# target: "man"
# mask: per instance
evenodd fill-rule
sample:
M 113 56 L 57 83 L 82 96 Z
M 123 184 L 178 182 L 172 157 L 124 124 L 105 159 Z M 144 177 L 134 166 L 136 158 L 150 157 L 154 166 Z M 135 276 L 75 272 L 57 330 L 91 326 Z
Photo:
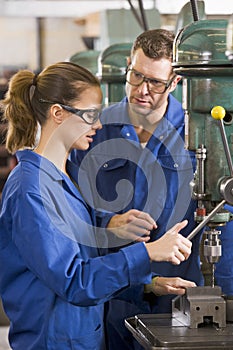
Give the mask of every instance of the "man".
M 155 240 L 162 236 L 167 229 L 180 220 L 186 218 L 190 222 L 182 232 L 185 237 L 191 232 L 195 225 L 194 219 L 195 203 L 191 199 L 191 192 L 189 186 L 195 167 L 195 155 L 184 149 L 184 116 L 181 104 L 171 95 L 180 79 L 172 70 L 172 53 L 174 36 L 171 32 L 161 29 L 147 31 L 138 36 L 134 42 L 128 64 L 126 75 L 126 97 L 120 102 L 105 109 L 102 115 L 103 128 L 98 133 L 92 144 L 92 149 L 88 154 L 82 153 L 72 154 L 72 159 L 80 163 L 80 182 L 85 184 L 82 189 L 84 196 L 94 207 L 104 211 L 99 218 L 102 226 L 115 230 L 119 237 L 121 233 L 121 216 L 112 213 L 122 214 L 133 208 L 144 211 L 150 214 L 156 222 L 158 227 L 150 233 L 150 239 Z M 123 324 L 125 318 L 141 313 L 171 313 L 171 300 L 178 291 L 177 279 L 166 279 L 176 276 L 193 281 L 198 285 L 203 284 L 203 277 L 200 270 L 199 247 L 201 232 L 193 239 L 192 254 L 187 261 L 176 267 L 168 263 L 152 263 L 153 272 L 164 277 L 157 277 L 153 280 L 152 289 L 156 284 L 157 294 L 160 286 L 163 295 L 165 290 L 172 295 L 160 296 L 150 293 L 143 293 L 143 286 L 133 287 L 123 296 L 124 300 L 114 299 L 109 303 L 106 318 L 106 325 L 110 350 L 121 350 L 138 348 L 130 333 Z M 123 241 L 109 240 L 108 245 L 111 250 L 117 250 L 119 246 L 123 245 Z M 86 169 L 92 167 L 92 176 L 88 179 Z

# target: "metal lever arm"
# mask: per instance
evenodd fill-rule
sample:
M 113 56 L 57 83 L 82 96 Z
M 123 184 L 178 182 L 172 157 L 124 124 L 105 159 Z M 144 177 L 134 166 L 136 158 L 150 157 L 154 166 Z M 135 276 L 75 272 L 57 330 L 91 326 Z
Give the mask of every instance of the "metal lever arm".
M 230 177 L 233 178 L 233 165 L 231 157 L 231 155 L 225 131 L 223 122 L 223 118 L 224 118 L 226 113 L 224 108 L 220 106 L 215 106 L 211 111 L 211 115 L 214 119 L 219 120 L 220 126 L 220 130 L 222 138 L 224 148 L 230 173 Z M 190 240 L 209 222 L 212 217 L 214 217 L 217 212 L 227 203 L 227 199 L 223 199 L 199 224 L 188 236 L 187 238 Z M 230 181 L 230 188 L 232 184 Z M 224 188 L 224 190 L 226 186 L 225 184 Z M 229 180 L 232 181 L 232 179 Z
M 221 132 L 222 140 L 226 156 L 229 169 L 230 173 L 230 176 L 233 177 L 233 165 L 230 151 L 227 139 L 223 122 L 223 118 L 224 118 L 226 113 L 224 108 L 220 106 L 215 106 L 211 111 L 211 116 L 215 119 L 219 120 L 220 132 Z
M 223 200 L 205 217 L 205 219 L 200 222 L 198 226 L 194 227 L 196 228 L 186 237 L 190 240 L 210 221 L 210 220 L 221 208 L 226 202 L 227 201 Z

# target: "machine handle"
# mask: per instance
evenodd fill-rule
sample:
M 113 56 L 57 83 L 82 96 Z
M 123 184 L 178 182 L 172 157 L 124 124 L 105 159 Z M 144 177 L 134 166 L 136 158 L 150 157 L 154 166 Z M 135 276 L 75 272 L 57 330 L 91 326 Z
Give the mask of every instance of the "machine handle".
M 226 113 L 224 108 L 220 106 L 214 106 L 211 111 L 211 115 L 214 119 L 219 120 L 220 131 L 221 133 L 223 143 L 226 156 L 230 173 L 230 176 L 233 177 L 233 165 L 229 147 L 227 140 L 227 139 L 223 122 L 223 118 L 224 118 Z
M 221 208 L 226 202 L 226 200 L 222 200 L 205 218 L 200 222 L 198 226 L 194 227 L 196 228 L 186 237 L 190 240 L 206 225 L 209 221 Z

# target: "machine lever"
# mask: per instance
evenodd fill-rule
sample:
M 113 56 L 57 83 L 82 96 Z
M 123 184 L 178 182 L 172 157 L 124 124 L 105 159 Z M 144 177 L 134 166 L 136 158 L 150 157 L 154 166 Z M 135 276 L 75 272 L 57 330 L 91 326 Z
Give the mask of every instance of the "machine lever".
M 208 223 L 212 217 L 216 216 L 215 215 L 221 208 L 226 202 L 226 200 L 224 199 L 201 221 L 198 226 L 194 227 L 196 228 L 186 237 L 190 240 Z
M 215 106 L 211 111 L 211 116 L 215 119 L 219 120 L 220 132 L 221 132 L 222 140 L 226 156 L 229 169 L 230 173 L 230 176 L 233 177 L 233 165 L 231 155 L 228 144 L 224 126 L 223 122 L 223 118 L 224 118 L 226 113 L 224 108 L 220 106 Z

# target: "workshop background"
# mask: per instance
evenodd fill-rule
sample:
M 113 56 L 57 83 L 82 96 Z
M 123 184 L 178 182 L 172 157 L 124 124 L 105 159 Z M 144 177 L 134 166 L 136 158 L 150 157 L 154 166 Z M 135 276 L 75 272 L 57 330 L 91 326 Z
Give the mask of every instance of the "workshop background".
M 53 0 L 0 0 L 0 99 L 6 91 L 9 79 L 18 69 L 25 68 L 38 72 L 46 66 L 59 61 L 69 60 L 86 66 L 102 79 L 105 100 L 105 104 L 119 100 L 124 92 L 124 72 L 126 60 L 131 44 L 137 35 L 146 29 L 163 28 L 171 30 L 176 33 L 185 25 L 193 21 L 189 0 L 132 0 L 86 1 L 76 0 L 71 1 Z M 197 1 L 200 19 L 230 19 L 233 12 L 233 0 L 206 0 L 204 1 Z M 5 181 L 10 171 L 15 166 L 15 158 L 9 155 L 5 149 L 4 142 L 5 125 L 0 122 L 0 194 Z M 7 340 L 7 333 L 9 324 L 0 303 L 0 350 L 10 349 Z M 106 62 L 105 71 L 101 70 Z M 113 78 L 115 73 L 115 82 Z

